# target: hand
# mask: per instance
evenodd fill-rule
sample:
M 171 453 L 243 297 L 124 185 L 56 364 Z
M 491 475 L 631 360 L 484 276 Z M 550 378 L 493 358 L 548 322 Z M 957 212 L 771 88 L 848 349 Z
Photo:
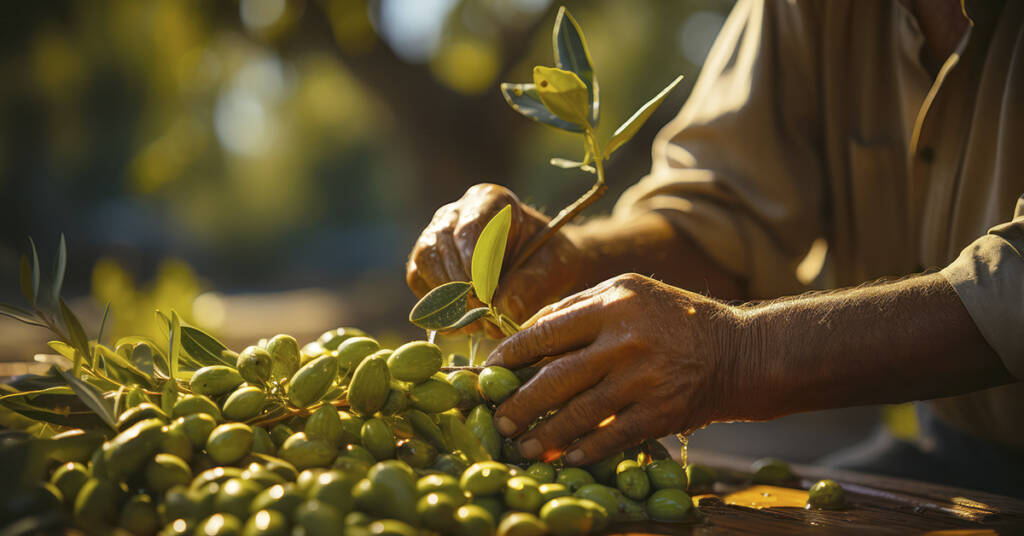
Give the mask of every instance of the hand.
M 510 266 L 530 239 L 547 225 L 548 218 L 522 203 L 509 189 L 493 184 L 479 184 L 470 188 L 460 200 L 440 208 L 415 244 L 409 258 L 406 275 L 407 283 L 417 296 L 422 296 L 438 285 L 452 281 L 470 281 L 472 254 L 479 234 L 490 219 L 507 204 L 512 206 L 512 220 L 504 262 L 506 267 Z M 513 273 L 505 273 L 493 301 L 498 309 L 518 321 L 522 321 L 544 305 L 553 302 L 578 287 L 581 251 L 564 231 L 560 231 L 536 251 L 527 262 Z M 495 337 L 502 336 L 494 326 L 487 324 L 489 334 Z M 474 325 L 470 331 L 480 328 Z
M 726 305 L 639 275 L 626 273 L 546 307 L 526 323 L 527 328 L 503 341 L 491 354 L 486 364 L 516 368 L 540 362 L 540 370 L 495 411 L 495 425 L 504 436 L 519 436 L 519 452 L 529 459 L 553 460 L 564 453 L 570 465 L 587 465 L 636 445 L 644 439 L 693 430 L 725 415 L 723 403 L 730 400 L 722 381 L 730 375 L 722 370 L 728 351 L 723 341 L 736 341 L 738 316 Z M 528 425 L 555 408 L 557 412 L 527 432 Z

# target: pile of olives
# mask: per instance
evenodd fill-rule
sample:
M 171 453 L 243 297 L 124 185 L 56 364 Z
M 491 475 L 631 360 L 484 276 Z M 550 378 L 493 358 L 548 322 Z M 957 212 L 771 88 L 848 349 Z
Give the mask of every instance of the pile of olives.
M 666 522 L 693 522 L 698 516 L 686 489 L 708 487 L 714 478 L 708 469 L 696 465 L 686 468 L 669 458 L 655 459 L 646 451 L 625 452 L 583 469 L 557 463 L 528 463 L 517 453 L 514 442 L 500 437 L 492 422 L 492 408 L 512 394 L 521 382 L 514 372 L 498 367 L 442 373 L 442 350 L 427 341 L 414 341 L 390 351 L 359 330 L 341 327 L 300 348 L 295 338 L 281 334 L 238 353 L 236 367 L 217 365 L 196 369 L 173 401 L 151 393 L 128 397 L 117 421 L 117 431 L 69 430 L 51 438 L 49 482 L 42 487 L 67 509 L 74 523 L 89 532 L 109 533 L 115 526 L 137 535 L 164 534 L 242 535 L 337 534 L 575 535 L 596 532 L 613 522 L 649 519 Z

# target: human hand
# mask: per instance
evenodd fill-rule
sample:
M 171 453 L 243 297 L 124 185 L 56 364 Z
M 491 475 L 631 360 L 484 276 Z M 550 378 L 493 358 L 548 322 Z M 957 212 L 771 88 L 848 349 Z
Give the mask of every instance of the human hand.
M 505 256 L 505 265 L 510 266 L 532 237 L 547 226 L 548 218 L 523 203 L 509 189 L 493 184 L 478 184 L 468 189 L 461 199 L 440 208 L 414 245 L 407 264 L 406 278 L 409 286 L 417 296 L 421 297 L 435 287 L 451 281 L 469 281 L 473 251 L 479 234 L 490 219 L 506 205 L 512 205 L 511 224 Z M 565 295 L 578 285 L 581 252 L 564 230 L 560 230 L 531 255 L 529 259 L 513 273 L 504 273 L 493 302 L 499 310 L 521 322 L 543 306 Z M 497 338 L 502 335 L 494 325 L 485 324 L 490 336 Z M 475 332 L 481 321 L 466 330 Z
M 729 352 L 726 342 L 735 340 L 739 317 L 726 305 L 636 274 L 623 274 L 541 309 L 520 332 L 503 341 L 491 354 L 486 364 L 516 368 L 540 362 L 541 369 L 495 411 L 495 425 L 504 436 L 518 436 L 519 450 L 526 458 L 552 460 L 564 454 L 570 465 L 590 464 L 640 443 L 644 439 L 693 430 L 727 414 L 723 404 L 730 398 L 722 382 L 731 375 L 726 371 Z M 557 408 L 555 413 L 527 432 L 529 424 Z

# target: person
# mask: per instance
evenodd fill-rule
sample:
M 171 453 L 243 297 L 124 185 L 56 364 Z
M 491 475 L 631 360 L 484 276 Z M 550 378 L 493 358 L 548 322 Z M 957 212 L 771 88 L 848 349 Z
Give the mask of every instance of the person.
M 539 372 L 495 412 L 495 424 L 530 459 L 562 458 L 570 465 L 586 465 L 652 437 L 690 431 L 715 421 L 764 420 L 796 412 L 869 404 L 927 400 L 931 439 L 960 447 L 939 461 L 893 459 L 886 448 L 848 467 L 882 472 L 900 465 L 908 476 L 1019 494 L 1024 475 L 1024 277 L 1024 171 L 1024 55 L 1024 2 L 985 0 L 739 0 L 718 36 L 686 105 L 654 140 L 652 172 L 624 193 L 610 216 L 566 226 L 501 283 L 496 304 L 523 324 L 523 330 L 500 342 L 486 363 L 514 368 L 538 364 Z M 413 248 L 407 267 L 407 282 L 418 296 L 449 280 L 468 280 L 472 248 L 483 225 L 503 206 L 513 206 L 508 259 L 549 221 L 502 186 L 482 183 L 438 211 Z M 558 411 L 531 430 L 527 426 L 552 410 Z

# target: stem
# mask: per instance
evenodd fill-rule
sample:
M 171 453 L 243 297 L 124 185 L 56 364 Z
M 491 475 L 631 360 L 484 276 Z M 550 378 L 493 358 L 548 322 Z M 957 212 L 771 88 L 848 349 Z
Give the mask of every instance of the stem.
M 550 239 L 564 225 L 573 219 L 586 208 L 602 196 L 608 190 L 605 181 L 603 162 L 604 158 L 592 129 L 588 128 L 584 133 L 585 143 L 590 146 L 590 151 L 594 158 L 594 166 L 596 170 L 597 179 L 594 185 L 581 197 L 558 213 L 555 218 L 549 221 L 547 226 L 532 237 L 506 273 L 513 272 L 522 266 L 536 250 Z

